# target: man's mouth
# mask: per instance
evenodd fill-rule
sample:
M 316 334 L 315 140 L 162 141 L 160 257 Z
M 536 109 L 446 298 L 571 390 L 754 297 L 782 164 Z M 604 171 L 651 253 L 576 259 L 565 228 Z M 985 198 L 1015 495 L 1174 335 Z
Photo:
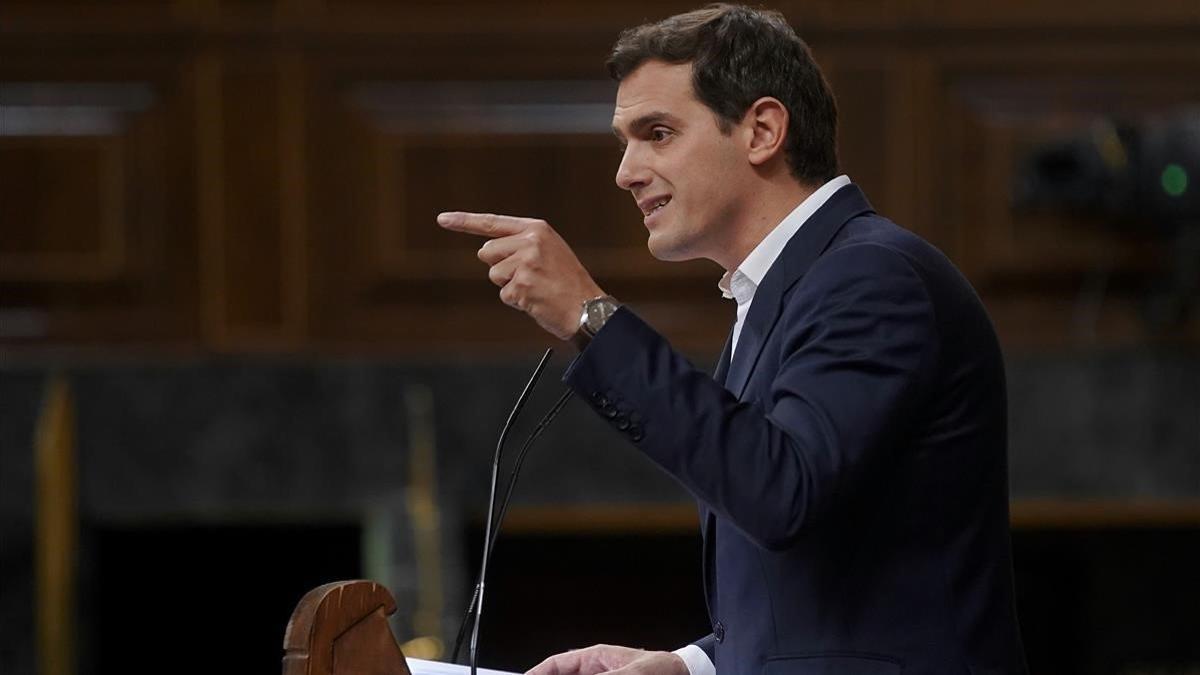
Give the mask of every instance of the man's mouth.
M 639 205 L 645 216 L 648 217 L 656 213 L 666 206 L 671 201 L 671 197 L 668 195 L 640 202 Z

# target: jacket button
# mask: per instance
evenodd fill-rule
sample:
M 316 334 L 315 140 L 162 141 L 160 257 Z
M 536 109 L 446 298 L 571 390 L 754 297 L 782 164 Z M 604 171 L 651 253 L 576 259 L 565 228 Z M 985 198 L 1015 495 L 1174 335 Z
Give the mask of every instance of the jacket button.
M 592 397 L 593 402 L 598 406 L 603 408 L 607 406 L 611 403 L 608 398 L 599 392 L 593 392 Z
M 635 424 L 630 427 L 629 432 L 630 437 L 633 442 L 639 442 L 644 438 L 644 433 L 641 427 Z
M 617 417 L 619 413 L 615 407 L 608 405 L 602 409 L 602 414 L 609 419 L 613 419 Z
M 723 643 L 725 636 L 725 627 L 722 622 L 718 621 L 714 626 L 714 635 L 718 643 Z
M 628 418 L 624 415 L 619 415 L 615 420 L 615 425 L 618 430 L 624 431 L 630 428 L 630 422 Z

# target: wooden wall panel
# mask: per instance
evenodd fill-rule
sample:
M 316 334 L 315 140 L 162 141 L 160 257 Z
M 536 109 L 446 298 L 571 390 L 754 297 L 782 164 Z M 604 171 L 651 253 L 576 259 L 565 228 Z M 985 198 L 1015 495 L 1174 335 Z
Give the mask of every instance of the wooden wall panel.
M 312 125 L 319 154 L 315 181 L 331 189 L 314 210 L 314 329 L 332 343 L 378 340 L 399 348 L 429 349 L 432 335 L 445 335 L 459 344 L 482 343 L 518 347 L 544 338 L 528 319 L 501 305 L 475 253 L 483 241 L 437 229 L 434 216 L 442 210 L 473 210 L 542 218 L 556 226 L 605 288 L 634 304 L 649 301 L 642 311 L 669 324 L 684 341 L 719 340 L 725 329 L 703 314 L 719 297 L 713 289 L 719 271 L 709 264 L 669 265 L 652 260 L 645 247 L 645 231 L 633 200 L 613 182 L 620 155 L 610 130 L 613 84 L 594 80 L 529 80 L 485 81 L 461 78 L 433 84 L 353 70 L 321 75 L 315 91 L 320 112 Z
M 297 56 L 279 52 L 231 50 L 224 54 L 206 53 L 199 60 L 200 121 L 198 143 L 202 169 L 200 183 L 204 198 L 202 226 L 205 336 L 217 348 L 232 350 L 292 349 L 300 345 L 306 329 L 307 279 L 305 191 L 304 82 L 303 63 Z
M 389 3 L 372 0 L 314 0 L 313 10 L 332 30 L 366 34 L 394 32 L 399 25 L 406 30 L 424 35 L 472 36 L 489 34 L 541 40 L 565 37 L 575 40 L 599 37 L 609 44 L 621 30 L 648 21 L 659 19 L 703 5 L 685 0 L 661 0 L 651 3 L 635 0 L 612 0 L 608 2 L 593 2 L 582 0 L 548 3 L 537 0 L 508 0 L 504 2 L 481 2 L 469 0 L 442 0 L 420 3 Z
M 1037 30 L 1055 30 L 1072 27 L 1111 29 L 1115 27 L 1126 30 L 1133 27 L 1190 26 L 1193 30 L 1200 25 L 1200 6 L 1190 0 L 1160 0 L 1153 2 L 1132 3 L 1121 0 L 1097 0 L 1066 2 L 1046 2 L 1042 0 L 1009 0 L 1003 3 L 961 2 L 954 0 L 912 0 L 913 16 L 918 21 L 949 27 L 968 27 L 991 28 L 1025 27 Z
M 914 162 L 913 134 L 907 132 L 911 127 L 911 83 L 905 54 L 895 49 L 845 50 L 832 47 L 816 51 L 838 102 L 839 120 L 838 149 L 842 171 L 863 188 L 876 209 L 926 237 L 931 236 L 929 223 L 918 218 L 914 211 L 912 198 L 914 191 L 912 166 Z
M 311 34 L 353 36 L 357 41 L 372 35 L 433 35 L 454 36 L 495 34 L 515 36 L 600 35 L 611 41 L 621 29 L 695 8 L 705 3 L 682 0 L 615 0 L 600 3 L 589 0 L 484 2 L 480 0 L 440 0 L 425 2 L 389 2 L 382 0 L 115 0 L 99 3 L 76 0 L 10 0 L 0 6 L 0 28 L 15 33 L 77 33 L 130 35 L 155 30 L 206 30 L 254 32 L 280 29 Z M 1041 0 L 1016 0 L 1004 3 L 946 0 L 779 0 L 768 5 L 780 10 L 808 37 L 823 32 L 854 35 L 866 30 L 874 36 L 932 29 L 1108 30 L 1193 30 L 1200 25 L 1200 10 L 1192 0 L 1157 0 L 1139 3 L 1110 0 L 1049 3 Z
M 813 30 L 838 30 L 847 28 L 853 31 L 890 29 L 907 24 L 915 13 L 916 0 L 790 0 L 770 5 L 782 12 L 801 35 L 810 35 Z
M 0 200 L 5 226 L 0 232 L 0 279 L 11 282 L 114 281 L 122 276 L 129 253 L 125 230 L 127 219 L 124 149 L 120 139 L 113 136 L 13 136 L 0 137 Z
M 515 212 L 548 218 L 573 243 L 606 289 L 631 302 L 681 346 L 712 351 L 725 335 L 733 308 L 712 290 L 720 271 L 710 264 L 670 265 L 651 259 L 633 202 L 611 182 L 619 159 L 607 129 L 613 91 L 601 65 L 620 29 L 690 8 L 687 2 L 486 2 L 382 3 L 371 0 L 191 0 L 94 3 L 0 2 L 0 103 L 7 112 L 0 149 L 0 339 L 4 344 L 97 345 L 133 340 L 165 346 L 235 351 L 475 349 L 480 344 L 521 350 L 547 339 L 528 320 L 500 305 L 474 254 L 480 242 L 443 233 L 432 224 L 437 210 L 457 208 Z M 943 248 L 980 288 L 1010 347 L 1156 339 L 1139 318 L 1138 291 L 1158 262 L 1155 244 L 1075 219 L 1016 213 L 1007 200 L 1015 163 L 1035 143 L 1083 128 L 1099 115 L 1157 113 L 1198 99 L 1200 9 L 1185 0 L 1055 5 L 1024 0 L 1004 7 L 937 0 L 790 0 L 777 5 L 812 43 L 840 98 L 842 162 L 880 210 Z M 1081 304 L 1089 289 L 1110 281 L 1109 293 Z M 1169 337 L 1195 338 L 1198 330 L 1187 326 Z
M 52 59 L 29 53 L 10 53 L 0 60 L 0 293 L 0 337 L 17 342 L 74 342 L 144 340 L 186 341 L 194 337 L 195 305 L 192 197 L 184 183 L 191 163 L 187 151 L 186 69 L 168 56 L 152 67 L 124 55 L 106 54 L 87 60 L 71 57 Z

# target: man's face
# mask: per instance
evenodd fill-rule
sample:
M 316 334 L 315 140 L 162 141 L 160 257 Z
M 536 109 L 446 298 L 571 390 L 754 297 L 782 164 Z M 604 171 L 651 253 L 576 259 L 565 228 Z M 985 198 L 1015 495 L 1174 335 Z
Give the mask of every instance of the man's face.
M 740 142 L 745 136 L 737 126 L 729 136 L 719 130 L 715 114 L 695 97 L 691 81 L 692 65 L 648 61 L 622 80 L 619 84 L 612 128 L 624 147 L 622 160 L 616 175 L 617 185 L 630 191 L 644 215 L 644 223 L 649 233 L 648 248 L 657 259 L 674 261 L 706 257 L 725 265 L 733 234 L 749 202 L 747 175 L 751 168 Z

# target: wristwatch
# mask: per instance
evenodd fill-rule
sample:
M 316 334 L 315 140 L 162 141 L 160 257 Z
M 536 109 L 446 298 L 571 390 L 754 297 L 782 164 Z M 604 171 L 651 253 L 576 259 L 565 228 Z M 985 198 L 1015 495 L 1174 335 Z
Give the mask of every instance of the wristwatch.
M 589 344 L 592 339 L 621 305 L 613 296 L 603 295 L 583 302 L 578 329 L 571 339 L 572 343 L 581 351 Z

